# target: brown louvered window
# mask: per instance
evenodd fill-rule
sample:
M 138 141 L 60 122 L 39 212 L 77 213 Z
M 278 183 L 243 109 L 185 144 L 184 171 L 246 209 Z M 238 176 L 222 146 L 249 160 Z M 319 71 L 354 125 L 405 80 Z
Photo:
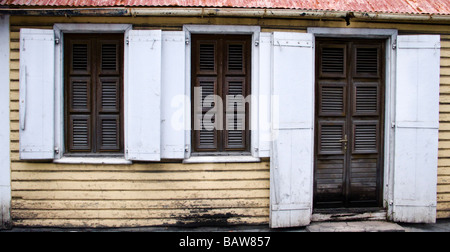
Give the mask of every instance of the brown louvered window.
M 65 88 L 65 144 L 66 154 L 84 155 L 89 154 L 104 154 L 109 155 L 123 153 L 123 63 L 123 34 L 67 34 L 64 36 Z
M 201 88 L 201 94 L 198 99 L 198 104 L 193 103 L 193 134 L 192 141 L 194 153 L 214 152 L 215 153 L 248 152 L 250 143 L 249 114 L 249 103 L 244 100 L 250 93 L 250 49 L 251 36 L 241 35 L 193 35 L 192 58 L 192 93 L 195 97 L 196 88 Z

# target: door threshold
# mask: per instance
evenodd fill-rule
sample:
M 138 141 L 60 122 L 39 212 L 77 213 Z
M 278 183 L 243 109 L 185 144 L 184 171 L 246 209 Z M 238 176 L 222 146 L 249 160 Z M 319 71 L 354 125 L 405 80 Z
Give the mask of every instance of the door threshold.
M 387 219 L 387 212 L 385 209 L 377 208 L 335 208 L 333 209 L 315 209 L 312 215 L 311 221 L 315 222 L 332 221 L 378 221 L 383 220 L 383 221 Z

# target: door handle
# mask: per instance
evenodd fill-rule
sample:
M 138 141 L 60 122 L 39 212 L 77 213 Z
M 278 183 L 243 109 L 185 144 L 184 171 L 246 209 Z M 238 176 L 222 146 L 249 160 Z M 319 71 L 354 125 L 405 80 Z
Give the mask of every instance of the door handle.
M 345 134 L 344 139 L 339 140 L 339 142 L 346 142 L 344 143 L 348 142 L 347 135 L 346 136 Z
M 344 139 L 339 140 L 339 142 L 344 143 L 344 150 L 347 150 L 347 146 L 348 140 L 347 136 L 345 133 Z

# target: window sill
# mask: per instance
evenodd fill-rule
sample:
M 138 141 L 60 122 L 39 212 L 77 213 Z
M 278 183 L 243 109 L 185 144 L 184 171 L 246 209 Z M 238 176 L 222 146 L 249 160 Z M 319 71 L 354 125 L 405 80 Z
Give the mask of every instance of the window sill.
M 132 164 L 132 162 L 123 158 L 124 157 L 62 157 L 61 159 L 57 159 L 53 161 L 54 163 L 65 164 L 102 164 L 115 165 L 113 164 L 122 165 L 128 165 Z
M 261 162 L 260 158 L 256 158 L 251 156 L 193 156 L 191 157 L 183 160 L 183 163 L 191 164 L 192 163 L 252 163 Z

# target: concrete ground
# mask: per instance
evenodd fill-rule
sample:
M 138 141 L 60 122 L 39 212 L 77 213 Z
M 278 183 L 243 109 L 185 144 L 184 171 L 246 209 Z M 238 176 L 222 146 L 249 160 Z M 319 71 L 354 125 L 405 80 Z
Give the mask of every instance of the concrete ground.
M 179 227 L 150 227 L 128 228 L 41 228 L 32 228 L 14 227 L 9 230 L 0 230 L 0 232 L 450 232 L 450 219 L 441 219 L 433 224 L 419 224 L 397 223 L 378 221 L 358 221 L 336 222 L 315 222 L 307 227 L 280 229 L 270 229 L 267 225 L 257 226 L 238 226 L 216 227 L 191 227 L 187 228 Z

